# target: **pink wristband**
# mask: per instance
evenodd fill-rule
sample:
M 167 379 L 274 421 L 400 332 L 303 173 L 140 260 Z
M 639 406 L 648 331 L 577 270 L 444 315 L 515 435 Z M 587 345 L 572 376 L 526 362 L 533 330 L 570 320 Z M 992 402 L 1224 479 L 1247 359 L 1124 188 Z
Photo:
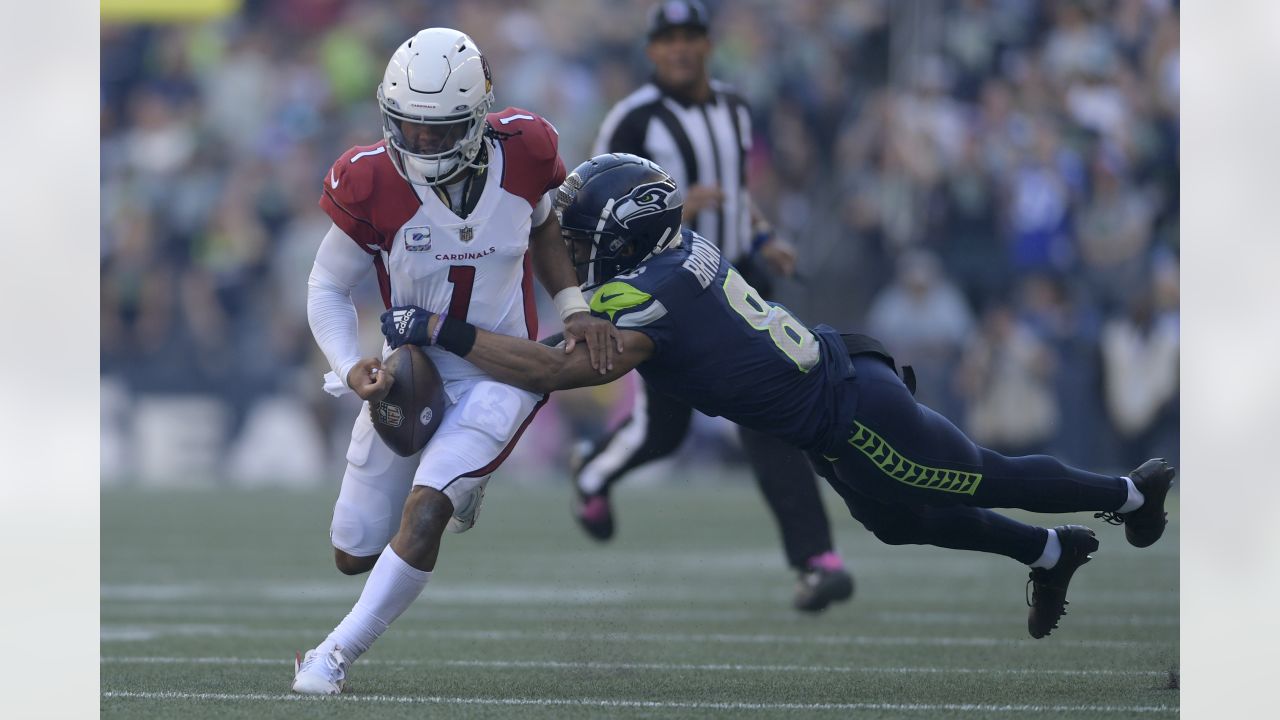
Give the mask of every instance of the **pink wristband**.
M 430 345 L 436 345 L 442 329 L 443 328 L 445 319 L 447 315 L 447 311 L 437 315 L 437 323 L 436 327 L 432 333 L 430 339 Z

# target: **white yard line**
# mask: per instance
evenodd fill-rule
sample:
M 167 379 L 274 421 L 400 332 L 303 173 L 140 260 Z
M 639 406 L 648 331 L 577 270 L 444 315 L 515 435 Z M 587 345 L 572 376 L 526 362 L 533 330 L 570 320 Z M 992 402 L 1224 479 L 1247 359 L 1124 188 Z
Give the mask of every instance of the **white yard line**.
M 343 695 L 326 697 L 259 693 L 243 694 L 217 693 L 106 691 L 101 696 L 111 699 L 325 702 L 414 704 L 524 706 L 565 706 L 576 707 L 762 711 L 851 711 L 858 710 L 887 711 L 1012 713 L 1069 712 L 1177 713 L 1177 706 L 1053 705 L 935 704 L 859 703 L 775 703 L 701 702 L 549 698 L 495 698 L 375 695 Z
M 1115 670 L 941 667 L 897 667 L 770 664 L 763 665 L 743 664 L 642 663 L 626 662 L 483 660 L 413 659 L 388 660 L 372 658 L 360 660 L 361 665 L 406 666 L 426 666 L 550 669 L 763 672 L 903 674 L 1020 675 L 1095 676 L 1115 675 L 1138 676 L 1165 676 L 1167 672 L 1154 670 Z M 165 656 L 105 656 L 99 659 L 102 664 L 117 664 L 291 666 L 294 658 L 185 657 Z
M 1009 622 L 1011 615 L 996 613 L 881 611 L 867 613 L 870 617 L 880 622 L 902 624 L 980 625 L 993 624 L 1001 624 Z M 1138 615 L 1131 612 L 1122 614 L 1099 613 L 1077 616 L 1073 614 L 1067 622 L 1073 625 L 1120 626 L 1163 626 L 1174 627 L 1179 625 L 1180 620 L 1178 614 Z M 1088 600 L 1076 601 L 1082 604 Z
M 1039 647 L 1044 644 L 1029 638 L 898 636 L 704 633 L 562 632 L 554 631 L 480 630 L 397 628 L 396 636 L 475 641 L 503 641 L 528 640 L 582 642 L 623 642 L 819 645 L 832 646 L 864 645 L 875 646 Z M 100 633 L 101 642 L 144 641 L 173 636 L 204 637 L 243 637 L 320 638 L 328 633 L 329 628 L 260 628 L 228 624 L 155 624 L 117 625 L 103 624 Z M 1170 647 L 1175 644 L 1171 641 L 1073 640 L 1063 639 L 1055 645 L 1085 648 L 1127 648 Z
M 787 597 L 785 593 L 753 583 L 736 583 L 726 588 L 722 582 L 703 585 L 682 582 L 616 583 L 608 585 L 559 585 L 542 582 L 460 583 L 433 582 L 424 596 L 440 604 L 491 605 L 617 605 L 644 602 L 654 603 L 693 602 L 721 603 L 740 600 L 745 592 L 752 592 L 762 598 Z M 182 603 L 192 601 L 224 600 L 254 603 L 286 603 L 292 606 L 334 602 L 353 603 L 363 585 L 362 577 L 336 581 L 282 582 L 278 580 L 242 581 L 223 583 L 106 583 L 100 587 L 100 600 L 105 603 L 152 602 Z M 1100 606 L 1117 604 L 1176 607 L 1179 601 L 1178 589 L 1127 590 L 1082 588 L 1072 594 L 1072 601 Z M 986 602 L 991 589 L 983 587 L 979 593 L 955 587 L 947 596 L 950 602 Z M 1021 590 L 1020 584 L 1013 583 L 1008 590 L 1016 596 Z
M 791 610 L 687 609 L 636 609 L 626 606 L 597 606 L 587 609 L 546 605 L 531 607 L 474 606 L 470 603 L 440 602 L 431 597 L 415 613 L 426 619 L 464 619 L 483 615 L 485 619 L 589 622 L 598 618 L 619 617 L 637 621 L 667 622 L 727 623 L 754 620 L 798 624 L 810 620 Z M 345 613 L 352 601 L 345 599 L 328 603 L 310 603 L 302 607 L 280 603 L 220 603 L 104 602 L 104 615 L 115 623 L 138 619 L 246 620 L 280 618 L 335 619 Z M 848 622 L 925 625 L 1006 625 L 1013 616 L 1006 613 L 953 612 L 864 611 L 856 607 Z M 1131 613 L 1097 612 L 1070 618 L 1072 626 L 1133 627 L 1177 627 L 1180 621 L 1177 614 L 1141 615 Z
M 100 589 L 100 599 L 105 602 L 161 602 L 180 603 L 192 600 L 224 599 L 251 602 L 301 604 L 331 602 L 354 602 L 363 585 L 363 578 L 349 581 L 328 582 L 324 581 L 282 583 L 277 581 L 217 583 L 131 584 L 103 584 Z M 476 584 L 433 585 L 430 597 L 441 603 L 483 604 L 488 605 L 521 604 L 574 605 L 613 604 L 660 597 L 660 589 L 638 594 L 632 591 L 606 587 L 576 586 L 569 587 L 542 583 L 508 583 Z

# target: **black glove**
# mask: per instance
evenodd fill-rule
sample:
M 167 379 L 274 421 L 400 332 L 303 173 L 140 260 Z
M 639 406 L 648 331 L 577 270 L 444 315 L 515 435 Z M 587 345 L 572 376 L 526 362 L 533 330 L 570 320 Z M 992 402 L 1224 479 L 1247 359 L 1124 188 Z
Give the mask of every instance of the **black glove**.
M 432 344 L 428 331 L 429 318 L 434 314 L 420 307 L 412 305 L 394 307 L 380 315 L 382 332 L 393 349 L 406 344 L 425 346 Z

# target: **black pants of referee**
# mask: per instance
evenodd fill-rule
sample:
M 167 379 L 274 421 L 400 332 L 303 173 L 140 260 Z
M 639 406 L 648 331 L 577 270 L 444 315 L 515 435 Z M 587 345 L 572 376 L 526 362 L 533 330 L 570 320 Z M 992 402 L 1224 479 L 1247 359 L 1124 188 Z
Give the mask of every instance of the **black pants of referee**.
M 841 495 L 854 518 L 887 544 L 920 544 L 1001 554 L 1030 565 L 1045 549 L 1047 530 L 1006 517 L 988 508 L 1015 508 L 1044 513 L 1117 510 L 1127 499 L 1127 485 L 1121 477 L 1102 475 L 1071 467 L 1048 455 L 1008 457 L 977 445 L 943 416 L 918 403 L 890 365 L 874 355 L 853 356 L 857 405 L 855 425 L 847 441 L 828 455 L 811 455 L 817 469 Z
M 804 570 L 809 559 L 833 549 L 830 526 L 820 495 L 818 480 L 804 452 L 773 437 L 739 426 L 741 442 L 753 470 L 756 481 L 779 528 L 788 564 L 798 570 Z M 580 490 L 589 494 L 606 493 L 611 486 L 633 469 L 672 454 L 680 447 L 688 431 L 693 411 L 689 405 L 651 389 L 644 383 L 644 398 L 637 398 L 637 409 L 618 428 L 592 445 L 575 480 Z M 734 263 L 753 286 L 768 298 L 769 294 L 768 277 L 752 270 L 751 262 Z M 583 484 L 584 476 L 591 476 L 593 488 Z

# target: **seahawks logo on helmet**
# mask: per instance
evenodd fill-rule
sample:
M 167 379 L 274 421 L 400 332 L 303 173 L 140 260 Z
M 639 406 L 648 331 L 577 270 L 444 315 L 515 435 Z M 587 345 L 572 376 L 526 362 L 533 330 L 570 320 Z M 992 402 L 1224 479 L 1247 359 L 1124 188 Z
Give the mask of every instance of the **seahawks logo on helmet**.
M 629 223 L 634 220 L 664 212 L 673 208 L 668 205 L 669 200 L 678 193 L 674 185 L 669 180 L 649 183 L 637 186 L 627 198 L 614 205 L 612 212 L 614 220 L 624 228 L 630 228 Z

